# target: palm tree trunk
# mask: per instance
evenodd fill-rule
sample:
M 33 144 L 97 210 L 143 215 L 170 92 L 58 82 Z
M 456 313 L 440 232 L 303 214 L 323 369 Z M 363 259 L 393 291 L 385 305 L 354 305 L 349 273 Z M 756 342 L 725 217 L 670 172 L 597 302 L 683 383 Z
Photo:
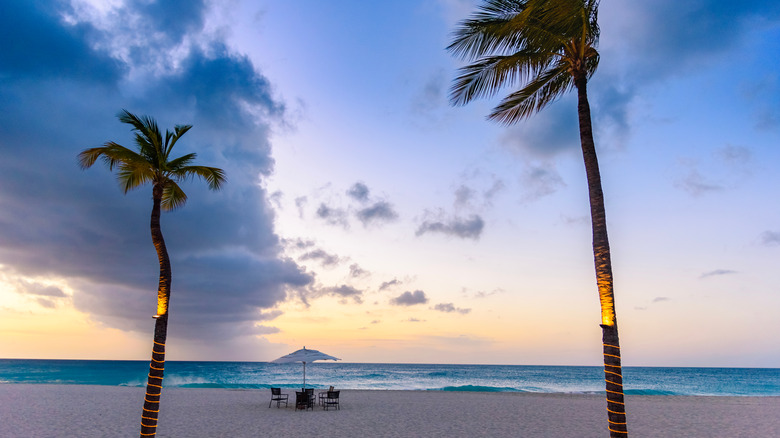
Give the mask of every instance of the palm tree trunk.
M 165 352 L 165 344 L 167 336 L 168 314 L 168 305 L 170 296 L 171 274 L 171 267 L 160 225 L 160 219 L 161 211 L 160 207 L 163 189 L 161 185 L 155 184 L 153 188 L 153 207 L 151 215 L 151 230 L 152 240 L 158 255 L 160 270 L 158 288 L 158 303 L 151 360 L 144 403 L 142 412 L 140 437 L 155 437 L 156 433 L 164 370 Z
M 628 437 L 622 381 L 621 357 L 615 308 L 612 271 L 603 194 L 598 163 L 593 136 L 590 109 L 587 97 L 587 77 L 583 74 L 574 77 L 578 93 L 578 112 L 581 144 L 587 177 L 591 210 L 594 260 L 601 309 L 604 368 L 606 387 L 607 408 L 610 437 Z

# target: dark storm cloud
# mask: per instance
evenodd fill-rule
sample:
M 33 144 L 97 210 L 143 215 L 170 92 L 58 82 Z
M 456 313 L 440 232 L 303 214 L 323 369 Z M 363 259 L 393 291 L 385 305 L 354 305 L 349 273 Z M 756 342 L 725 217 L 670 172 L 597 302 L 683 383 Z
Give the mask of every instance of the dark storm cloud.
M 401 306 L 409 306 L 419 304 L 426 304 L 429 300 L 423 291 L 417 290 L 413 292 L 407 291 L 398 296 L 391 299 L 390 302 L 391 304 Z
M 638 90 L 647 90 L 651 85 L 687 71 L 704 69 L 720 61 L 724 55 L 731 52 L 732 62 L 737 62 L 742 53 L 736 51 L 750 32 L 776 24 L 780 21 L 780 3 L 773 0 L 765 0 L 743 3 L 708 0 L 681 3 L 673 0 L 661 0 L 652 2 L 623 2 L 601 7 L 599 19 L 602 27 L 601 44 L 601 64 L 589 87 L 589 91 L 596 132 L 612 128 L 620 136 L 628 130 L 628 112 Z
M 0 32 L 12 31 L 20 37 L 5 38 L 0 50 L 0 155 L 0 261 L 5 272 L 22 277 L 60 277 L 74 290 L 73 305 L 109 327 L 149 332 L 155 307 L 158 264 L 149 229 L 151 187 L 147 186 L 123 195 L 112 174 L 100 163 L 83 172 L 76 166 L 76 154 L 85 148 L 98 146 L 109 140 L 133 147 L 130 129 L 114 117 L 121 108 L 155 117 L 163 130 L 177 123 L 194 125 L 172 152 L 177 156 L 197 151 L 197 163 L 224 168 L 229 179 L 221 192 L 210 192 L 201 180 L 181 184 L 190 198 L 185 208 L 162 215 L 162 226 L 173 268 L 171 335 L 228 344 L 235 338 L 274 332 L 275 328 L 258 324 L 279 314 L 268 310 L 285 299 L 288 290 L 305 289 L 313 283 L 313 276 L 281 254 L 282 246 L 273 229 L 273 213 L 267 192 L 258 185 L 258 178 L 271 173 L 273 165 L 268 137 L 271 124 L 284 121 L 284 105 L 272 97 L 269 83 L 244 55 L 231 52 L 220 40 L 178 46 L 203 26 L 203 2 L 136 2 L 114 11 L 116 27 L 94 26 L 86 21 L 65 25 L 58 17 L 76 12 L 60 8 L 62 3 L 8 2 L 0 5 Z M 126 42 L 136 49 L 149 45 L 153 42 L 155 59 L 109 52 Z M 155 65 L 157 59 L 178 57 L 176 67 Z M 132 80 L 125 74 L 131 71 L 136 75 Z M 145 34 L 157 26 L 154 36 Z
M 143 26 L 147 33 L 155 33 L 164 35 L 167 39 L 167 43 L 172 44 L 179 43 L 189 33 L 200 30 L 203 26 L 203 17 L 205 5 L 204 0 L 168 0 L 162 1 L 134 0 L 127 3 L 122 12 L 135 11 L 144 18 Z
M 623 44 L 627 47 L 633 47 L 636 58 L 632 62 L 641 62 L 644 68 L 631 73 L 647 80 L 647 75 L 654 76 L 663 75 L 678 71 L 682 68 L 693 67 L 702 60 L 735 48 L 742 40 L 746 33 L 761 25 L 780 19 L 780 4 L 773 0 L 761 0 L 742 3 L 717 0 L 704 0 L 682 3 L 671 0 L 660 0 L 652 3 L 635 2 L 629 5 L 622 5 L 619 10 L 629 10 L 632 16 L 641 17 L 641 22 L 637 22 L 621 34 Z
M 727 55 L 736 63 L 743 54 L 738 50 L 750 32 L 775 26 L 780 22 L 780 2 L 769 0 L 750 2 L 728 2 L 720 0 L 703 0 L 692 2 L 680 2 L 672 0 L 660 0 L 651 2 L 618 2 L 600 7 L 599 20 L 602 29 L 600 50 L 601 63 L 588 88 L 597 148 L 620 148 L 630 130 L 630 112 L 638 92 L 648 89 L 655 84 L 694 70 L 705 69 L 719 62 Z M 576 99 L 572 92 L 526 121 L 508 129 L 501 141 L 504 146 L 523 155 L 546 159 L 559 154 L 578 151 L 579 145 Z M 764 98 L 748 100 L 755 106 L 756 126 L 761 127 L 776 127 L 780 118 L 771 99 Z M 780 91 L 777 87 L 761 87 L 772 95 L 776 101 Z M 507 87 L 498 94 L 503 97 L 514 90 Z M 735 86 L 746 86 L 735 81 Z
M 455 217 L 444 221 L 424 221 L 418 228 L 416 232 L 416 236 L 420 236 L 427 233 L 440 233 L 446 235 L 465 239 L 469 238 L 475 240 L 479 238 L 484 228 L 484 222 L 479 215 L 473 215 L 468 218 Z
M 391 222 L 398 218 L 398 215 L 393 208 L 392 205 L 384 201 L 379 201 L 370 206 L 359 210 L 355 213 L 357 217 L 365 227 L 373 223 Z
M 89 24 L 71 25 L 64 25 L 60 22 L 59 13 L 63 12 L 49 2 L 35 1 L 5 1 L 0 3 L 0 33 L 3 47 L 0 51 L 0 76 L 5 81 L 32 81 L 49 78 L 64 78 L 81 82 L 112 83 L 117 80 L 125 69 L 122 63 L 101 52 L 93 50 L 87 39 L 94 30 Z
M 40 296 L 59 298 L 68 296 L 62 291 L 62 289 L 55 286 L 45 285 L 37 283 L 30 282 L 26 282 L 24 289 L 25 293 Z
M 147 96 L 153 95 L 165 102 L 170 102 L 175 106 L 186 103 L 195 114 L 194 124 L 215 129 L 226 137 L 212 139 L 212 147 L 223 149 L 238 159 L 246 160 L 253 165 L 262 164 L 262 170 L 267 173 L 273 164 L 268 148 L 264 148 L 257 144 L 248 145 L 238 141 L 241 137 L 230 131 L 230 128 L 244 130 L 254 121 L 257 115 L 246 111 L 244 106 L 249 104 L 257 111 L 270 116 L 278 116 L 284 112 L 284 105 L 275 101 L 271 95 L 271 86 L 267 79 L 256 72 L 251 62 L 246 56 L 232 53 L 221 43 L 215 41 L 208 49 L 194 48 L 186 58 L 182 60 L 181 66 L 163 82 L 150 89 Z

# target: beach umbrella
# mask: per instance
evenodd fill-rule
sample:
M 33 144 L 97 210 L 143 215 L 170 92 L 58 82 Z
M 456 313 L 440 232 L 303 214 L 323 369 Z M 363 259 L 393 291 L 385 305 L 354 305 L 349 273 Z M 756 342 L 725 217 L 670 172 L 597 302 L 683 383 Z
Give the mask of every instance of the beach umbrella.
M 284 363 L 296 363 L 300 362 L 303 363 L 303 387 L 305 390 L 306 384 L 306 362 L 313 362 L 317 360 L 332 360 L 336 361 L 341 359 L 328 355 L 317 350 L 308 349 L 304 346 L 303 348 L 272 361 L 271 363 L 283 364 Z

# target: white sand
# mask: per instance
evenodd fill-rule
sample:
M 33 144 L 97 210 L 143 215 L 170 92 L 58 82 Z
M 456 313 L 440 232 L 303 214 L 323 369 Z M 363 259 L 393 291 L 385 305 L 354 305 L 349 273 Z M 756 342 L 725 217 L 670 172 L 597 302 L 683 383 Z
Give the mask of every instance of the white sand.
M 198 437 L 288 437 L 299 436 L 326 437 L 548 437 L 607 437 L 605 403 L 602 396 L 592 395 L 415 391 L 342 391 L 340 411 L 293 411 L 292 402 L 288 408 L 268 408 L 270 390 L 240 390 L 164 388 L 157 437 L 193 438 Z M 0 384 L 0 437 L 138 437 L 143 388 L 65 385 Z M 630 437 L 780 437 L 780 397 L 723 397 L 627 396 L 627 407 Z

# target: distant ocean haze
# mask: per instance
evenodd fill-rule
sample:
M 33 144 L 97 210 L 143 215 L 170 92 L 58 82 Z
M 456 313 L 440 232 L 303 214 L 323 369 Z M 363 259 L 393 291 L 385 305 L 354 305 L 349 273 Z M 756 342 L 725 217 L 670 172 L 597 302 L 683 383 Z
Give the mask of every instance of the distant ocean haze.
M 426 364 L 373 364 L 314 362 L 306 366 L 306 386 L 318 388 L 333 386 L 342 389 L 385 390 L 420 390 L 561 393 L 603 393 L 603 371 L 601 367 L 573 366 L 448 365 Z M 780 396 L 780 368 L 690 368 L 668 367 L 625 367 L 624 372 L 624 386 L 626 394 L 726 396 Z M 123 386 L 140 387 L 145 386 L 148 361 L 0 359 L 0 383 L 7 384 L 19 383 Z M 303 364 L 274 364 L 262 362 L 209 362 L 167 361 L 163 386 L 190 388 L 230 388 L 259 389 L 272 387 L 299 388 L 303 383 Z

